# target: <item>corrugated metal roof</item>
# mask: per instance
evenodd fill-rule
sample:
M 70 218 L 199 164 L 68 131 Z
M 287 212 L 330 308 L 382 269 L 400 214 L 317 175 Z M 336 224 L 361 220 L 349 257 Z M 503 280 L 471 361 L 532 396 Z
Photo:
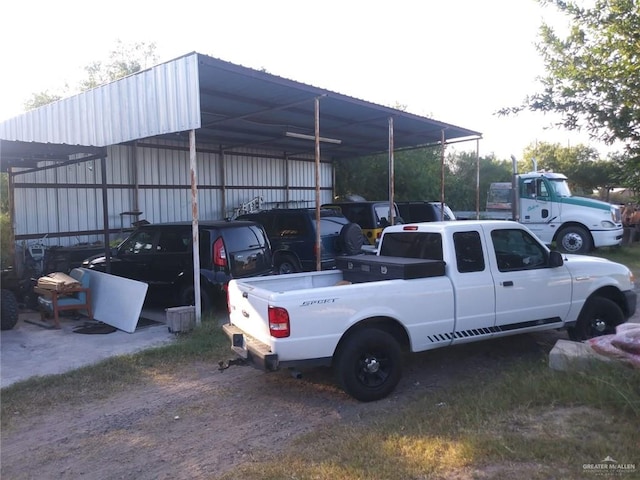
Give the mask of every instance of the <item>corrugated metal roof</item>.
M 14 141 L 93 146 L 108 146 L 148 137 L 199 128 L 200 123 L 197 55 L 192 54 L 165 63 L 76 95 L 27 112 L 19 116 L 0 123 L 0 139 Z
M 389 118 L 393 118 L 395 150 L 440 143 L 443 133 L 446 142 L 481 137 L 479 132 L 408 113 L 234 64 L 194 52 L 127 77 L 37 109 L 0 123 L 0 139 L 6 141 L 31 142 L 102 147 L 154 136 L 185 140 L 189 130 L 196 129 L 196 141 L 218 145 L 224 152 L 252 147 L 272 150 L 291 156 L 314 153 L 314 142 L 307 139 L 294 138 L 286 134 L 313 135 L 315 130 L 314 101 L 319 98 L 320 136 L 341 141 L 338 143 L 321 143 L 322 158 L 350 158 L 388 151 Z M 19 142 L 10 147 L 0 146 L 0 159 L 3 170 L 13 161 L 4 152 L 23 147 Z
M 388 151 L 389 117 L 393 117 L 394 145 L 396 150 L 440 143 L 443 130 L 446 142 L 467 137 L 479 138 L 481 133 L 365 101 L 263 72 L 250 69 L 199 54 L 199 65 L 202 125 L 197 134 L 198 138 L 211 143 L 219 143 L 226 150 L 250 146 L 266 147 L 293 155 L 313 152 L 314 143 L 303 139 L 287 137 L 286 132 L 314 135 L 315 126 L 314 99 L 319 98 L 320 136 L 340 140 L 340 144 L 322 143 L 322 156 L 329 158 L 349 158 Z

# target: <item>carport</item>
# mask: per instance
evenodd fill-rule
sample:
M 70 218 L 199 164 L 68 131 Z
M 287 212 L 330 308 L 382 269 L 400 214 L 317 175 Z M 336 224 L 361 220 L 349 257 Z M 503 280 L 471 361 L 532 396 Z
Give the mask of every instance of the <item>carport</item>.
M 257 148 L 273 152 L 273 157 L 298 158 L 306 155 L 315 158 L 316 208 L 320 203 L 320 162 L 387 153 L 389 158 L 389 200 L 393 202 L 393 152 L 479 139 L 481 134 L 475 131 L 372 103 L 193 52 L 189 54 L 83 93 L 53 103 L 0 123 L 0 168 L 9 174 L 10 193 L 16 176 L 46 169 L 54 169 L 100 158 L 101 178 L 102 228 L 105 247 L 109 245 L 109 236 L 118 226 L 109 223 L 109 192 L 112 187 L 107 180 L 108 147 L 114 145 L 144 145 L 152 139 L 183 142 L 189 149 L 189 171 L 194 239 L 194 267 L 198 272 L 199 258 L 197 227 L 199 215 L 197 154 L 203 144 L 217 144 L 216 153 L 223 157 L 234 152 Z M 42 232 L 20 234 L 14 239 L 37 238 Z M 198 322 L 200 318 L 199 295 L 195 295 Z M 198 292 L 200 278 L 196 273 L 194 280 Z M 227 211 L 223 194 L 221 210 Z M 10 200 L 13 218 L 15 205 Z M 51 231 L 51 237 L 61 234 Z

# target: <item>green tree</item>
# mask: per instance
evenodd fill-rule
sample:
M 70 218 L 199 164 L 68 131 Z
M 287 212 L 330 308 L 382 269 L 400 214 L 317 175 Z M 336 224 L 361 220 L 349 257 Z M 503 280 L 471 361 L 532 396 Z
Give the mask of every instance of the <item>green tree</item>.
M 440 147 L 413 149 L 394 153 L 394 198 L 398 201 L 421 200 L 435 200 L 440 198 L 441 160 Z M 343 197 L 350 194 L 357 194 L 369 200 L 385 200 L 389 198 L 389 162 L 388 155 L 383 154 L 372 157 L 365 157 L 341 161 L 336 163 L 336 195 Z
M 75 89 L 66 84 L 60 91 L 54 92 L 47 90 L 33 94 L 24 104 L 25 110 L 31 110 L 48 104 L 75 93 L 87 90 L 137 72 L 151 66 L 157 62 L 156 49 L 156 44 L 143 42 L 131 44 L 126 44 L 118 39 L 116 46 L 110 53 L 107 61 L 95 61 L 83 67 L 88 77 L 80 82 Z
M 512 167 L 511 162 L 497 159 L 494 155 L 480 157 L 478 194 L 476 188 L 478 173 L 478 160 L 474 152 L 461 152 L 447 156 L 447 163 L 448 168 L 445 177 L 445 200 L 454 211 L 476 211 L 476 200 L 480 201 L 478 206 L 481 211 L 485 209 L 487 193 L 491 182 L 507 182 L 512 180 Z
M 80 91 L 84 91 L 140 71 L 151 66 L 157 62 L 157 57 L 155 53 L 156 43 L 143 43 L 125 44 L 121 40 L 117 40 L 116 48 L 112 50 L 107 61 L 95 61 L 84 67 L 84 69 L 87 74 L 87 78 L 79 83 Z
M 24 107 L 26 111 L 32 110 L 39 107 L 52 103 L 64 97 L 63 93 L 52 93 L 48 90 L 46 90 L 41 92 L 32 94 L 31 98 L 24 103 Z
M 586 130 L 592 138 L 611 144 L 618 141 L 626 145 L 630 167 L 640 171 L 640 3 L 636 0 L 596 0 L 587 8 L 581 2 L 566 0 L 539 0 L 544 5 L 551 4 L 570 19 L 570 32 L 564 37 L 546 23 L 541 26 L 538 48 L 545 64 L 546 75 L 540 79 L 543 90 L 527 97 L 521 106 L 500 110 L 503 114 L 516 112 L 524 109 L 546 112 L 555 112 L 561 115 L 561 125 L 570 130 Z

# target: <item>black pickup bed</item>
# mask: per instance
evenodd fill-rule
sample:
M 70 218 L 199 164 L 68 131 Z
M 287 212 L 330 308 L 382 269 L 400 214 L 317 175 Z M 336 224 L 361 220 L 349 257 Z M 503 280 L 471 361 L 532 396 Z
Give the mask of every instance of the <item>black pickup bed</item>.
M 344 280 L 356 283 L 396 279 L 411 279 L 441 276 L 445 275 L 445 262 L 438 260 L 430 260 L 384 256 L 362 255 L 336 257 L 337 268 L 343 271 Z

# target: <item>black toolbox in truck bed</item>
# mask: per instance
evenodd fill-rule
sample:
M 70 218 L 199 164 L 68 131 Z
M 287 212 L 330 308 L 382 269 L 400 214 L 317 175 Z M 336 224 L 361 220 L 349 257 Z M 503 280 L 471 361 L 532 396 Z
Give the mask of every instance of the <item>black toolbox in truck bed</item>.
M 344 280 L 356 283 L 396 279 L 410 279 L 443 276 L 445 272 L 445 261 L 383 256 L 361 255 L 336 257 L 337 268 L 343 271 Z

